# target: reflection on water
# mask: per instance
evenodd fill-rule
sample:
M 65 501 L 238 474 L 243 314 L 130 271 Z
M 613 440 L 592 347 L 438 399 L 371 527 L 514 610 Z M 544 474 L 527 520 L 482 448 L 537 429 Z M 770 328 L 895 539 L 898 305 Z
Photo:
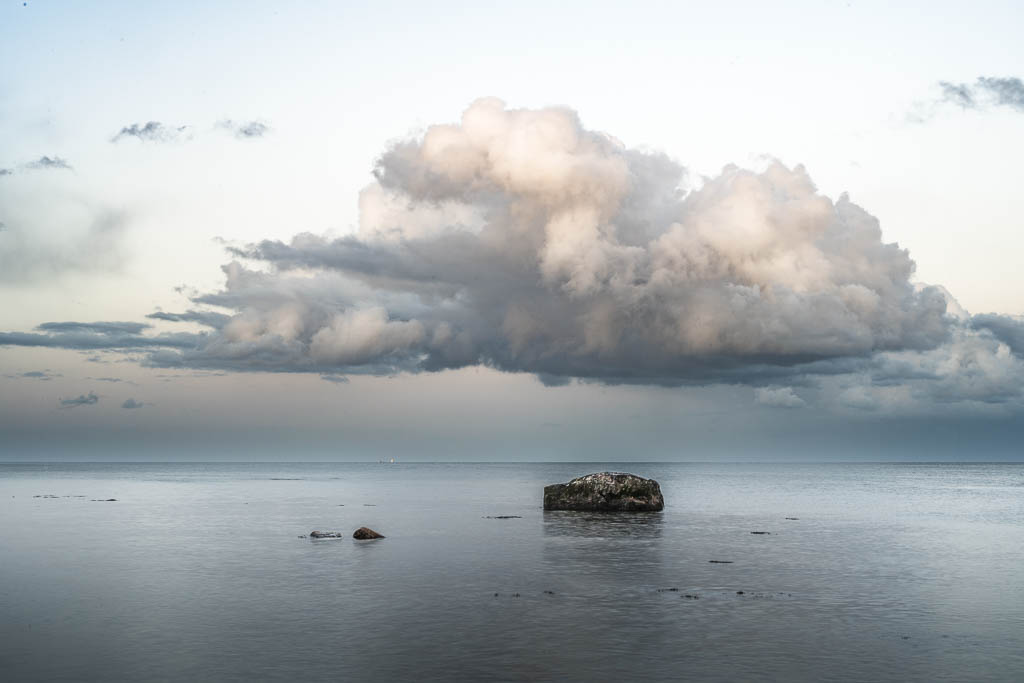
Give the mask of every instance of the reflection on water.
M 663 512 L 587 512 L 565 511 L 543 511 L 543 531 L 546 536 L 564 536 L 598 538 L 615 538 L 626 537 L 643 539 L 660 537 L 663 523 Z

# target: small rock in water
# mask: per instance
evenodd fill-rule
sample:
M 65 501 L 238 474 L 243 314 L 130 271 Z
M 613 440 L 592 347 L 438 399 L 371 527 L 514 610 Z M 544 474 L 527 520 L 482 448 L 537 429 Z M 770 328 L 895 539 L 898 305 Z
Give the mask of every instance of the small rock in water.
M 795 521 L 800 519 L 796 517 L 787 517 L 784 519 Z
M 516 515 L 500 515 L 496 516 L 486 516 L 485 519 L 517 519 L 522 517 Z
M 658 592 L 677 592 L 680 590 L 676 587 L 672 587 L 670 588 L 665 588 L 657 589 Z
M 733 561 L 713 560 L 709 560 L 709 563 L 720 564 L 730 564 L 735 562 Z
M 690 599 L 695 600 L 699 599 L 699 595 L 693 594 L 684 594 L 682 597 L 686 599 Z
M 353 532 L 353 538 L 359 540 L 368 540 L 384 538 L 385 536 L 367 527 L 362 527 Z
M 543 593 L 549 595 L 553 595 L 555 594 L 554 591 L 548 590 L 544 590 Z
M 341 538 L 345 536 L 340 532 L 323 532 L 314 530 L 309 533 L 309 537 L 314 539 Z
M 740 590 L 741 591 L 736 591 L 736 594 L 739 595 L 743 595 L 744 593 L 744 591 Z
M 770 535 L 771 532 L 761 531 L 751 531 L 750 533 L 754 535 Z

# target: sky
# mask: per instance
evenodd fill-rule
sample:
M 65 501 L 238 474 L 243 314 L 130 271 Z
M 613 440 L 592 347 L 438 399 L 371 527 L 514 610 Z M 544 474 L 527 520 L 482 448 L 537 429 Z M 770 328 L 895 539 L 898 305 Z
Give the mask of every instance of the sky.
M 164 3 L 0 3 L 0 460 L 794 460 L 1020 460 L 1024 427 L 1024 282 L 1018 266 L 1024 243 L 1019 166 L 1024 153 L 1024 12 L 1019 3 L 701 3 Z

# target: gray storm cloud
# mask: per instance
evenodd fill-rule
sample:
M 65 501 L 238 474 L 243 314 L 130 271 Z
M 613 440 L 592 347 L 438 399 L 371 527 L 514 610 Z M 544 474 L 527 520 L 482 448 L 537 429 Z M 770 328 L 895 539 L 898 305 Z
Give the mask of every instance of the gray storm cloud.
M 835 202 L 819 194 L 805 171 L 775 163 L 760 172 L 731 167 L 686 193 L 684 168 L 664 155 L 629 149 L 605 134 L 586 130 L 569 109 L 511 110 L 495 99 L 474 102 L 458 124 L 431 126 L 421 138 L 396 144 L 381 157 L 375 171 L 377 182 L 362 192 L 360 233 L 333 241 L 305 233 L 286 243 L 265 241 L 235 253 L 274 266 L 271 276 L 230 265 L 226 291 L 199 299 L 239 311 L 201 351 L 180 354 L 180 362 L 281 362 L 328 369 L 367 365 L 395 369 L 437 369 L 479 364 L 558 377 L 669 383 L 708 379 L 753 368 L 788 367 L 831 359 L 864 357 L 881 350 L 934 348 L 949 336 L 945 297 L 937 290 L 916 291 L 909 281 L 915 266 L 904 249 L 882 242 L 878 221 L 844 197 Z
M 576 378 L 609 383 L 662 384 L 748 383 L 765 389 L 754 396 L 762 405 L 795 408 L 805 403 L 791 387 L 815 387 L 815 377 L 843 376 L 849 404 L 863 406 L 902 382 L 935 401 L 1004 401 L 1019 394 L 999 376 L 1020 376 L 1020 323 L 1000 316 L 970 318 L 941 287 L 914 286 L 914 263 L 905 249 L 883 241 L 878 220 L 844 196 L 835 201 L 819 194 L 804 168 L 772 163 L 759 172 L 728 166 L 717 176 L 690 182 L 685 168 L 664 154 L 628 148 L 610 136 L 584 128 L 575 112 L 566 108 L 510 109 L 494 98 L 471 104 L 457 124 L 431 126 L 420 137 L 394 144 L 378 159 L 374 182 L 360 194 L 360 224 L 356 234 L 336 239 L 301 233 L 289 242 L 269 241 L 229 249 L 239 259 L 225 266 L 225 288 L 191 297 L 193 309 L 180 313 L 156 312 L 149 319 L 197 326 L 205 331 L 155 334 L 146 324 L 41 325 L 35 333 L 0 333 L 0 344 L 142 351 L 147 365 L 199 369 L 317 373 L 329 381 L 344 375 L 431 371 L 484 364 L 503 371 L 532 373 L 551 386 Z

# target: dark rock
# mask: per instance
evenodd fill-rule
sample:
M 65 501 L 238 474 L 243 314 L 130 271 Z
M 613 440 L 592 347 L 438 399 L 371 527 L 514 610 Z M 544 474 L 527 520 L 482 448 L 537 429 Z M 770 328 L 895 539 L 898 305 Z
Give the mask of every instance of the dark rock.
M 693 594 L 686 594 L 682 596 L 682 597 L 686 599 L 690 599 L 695 600 L 699 599 L 699 595 Z
M 709 563 L 720 564 L 730 564 L 735 562 L 733 561 L 713 560 L 709 560 Z
M 762 531 L 751 531 L 750 533 L 753 535 L 770 535 L 770 532 Z
M 789 520 L 795 521 L 799 520 L 799 518 L 793 517 L 787 517 L 784 519 Z
M 338 538 L 342 538 L 345 536 L 340 532 L 323 532 L 314 530 L 309 533 L 309 537 L 315 539 L 325 539 Z
M 736 594 L 739 595 L 743 595 L 744 593 L 744 591 L 740 590 L 742 591 L 736 591 Z
M 543 593 L 547 595 L 553 595 L 555 594 L 554 591 L 548 590 L 544 590 Z
M 569 483 L 548 485 L 544 489 L 543 506 L 545 510 L 640 512 L 651 511 L 661 511 L 664 506 L 664 500 L 658 482 L 627 473 L 600 472 L 573 479 Z
M 368 540 L 384 538 L 385 536 L 367 527 L 362 527 L 353 532 L 353 538 L 359 540 Z
M 499 515 L 497 516 L 490 516 L 484 517 L 487 519 L 518 519 L 522 517 L 515 515 Z
M 665 588 L 657 589 L 657 592 L 678 592 L 680 588 L 674 587 L 670 587 L 672 588 Z

